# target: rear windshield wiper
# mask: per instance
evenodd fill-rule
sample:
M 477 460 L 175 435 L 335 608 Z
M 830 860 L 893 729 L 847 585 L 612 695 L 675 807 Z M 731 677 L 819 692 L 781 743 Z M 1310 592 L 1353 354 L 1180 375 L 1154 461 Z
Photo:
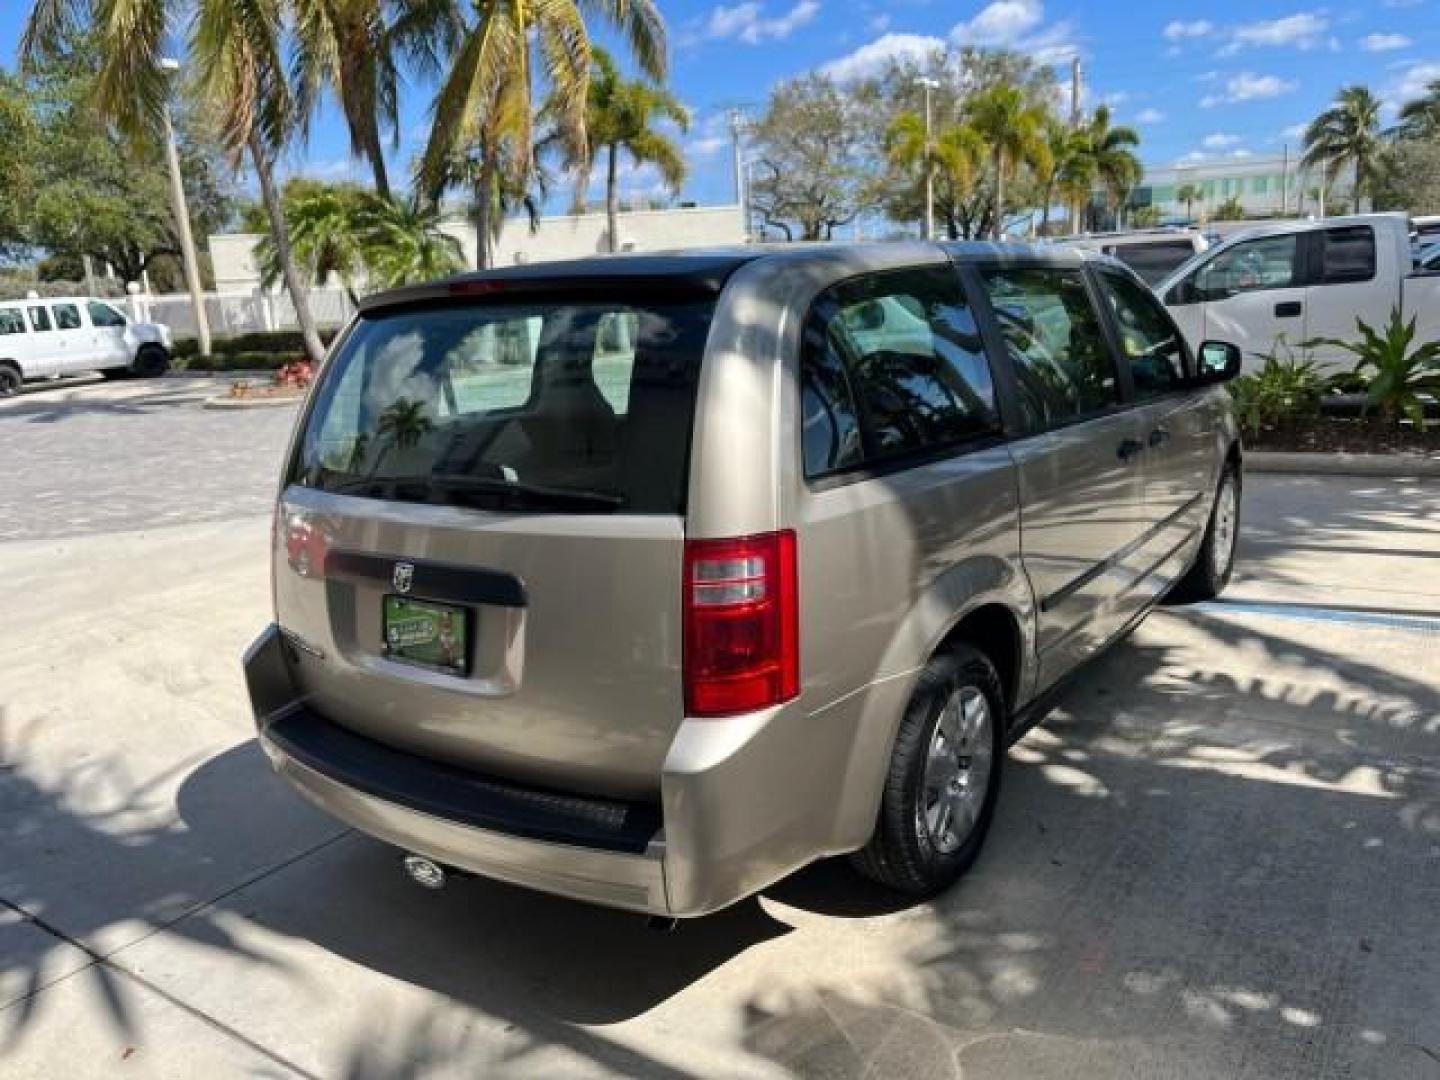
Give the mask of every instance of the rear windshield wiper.
M 385 492 L 396 498 L 403 498 L 407 492 L 415 492 L 415 497 L 427 502 L 430 494 L 441 494 L 449 501 L 488 507 L 514 499 L 527 504 L 580 509 L 616 510 L 624 506 L 626 498 L 618 493 L 540 485 L 491 477 L 441 473 L 412 476 L 364 478 L 346 481 L 329 489 L 342 494 L 376 494 Z

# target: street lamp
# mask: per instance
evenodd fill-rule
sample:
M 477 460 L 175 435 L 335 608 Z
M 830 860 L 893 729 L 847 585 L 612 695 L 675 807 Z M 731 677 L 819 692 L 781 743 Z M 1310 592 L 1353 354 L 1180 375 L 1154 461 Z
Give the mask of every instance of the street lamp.
M 914 81 L 923 88 L 924 98 L 924 148 L 925 170 L 925 210 L 924 239 L 928 240 L 933 239 L 934 233 L 932 140 L 931 128 L 932 122 L 931 92 L 939 87 L 941 82 L 931 77 L 919 76 Z
M 172 207 L 181 244 L 182 261 L 187 288 L 190 295 L 201 356 L 211 356 L 211 338 L 187 202 L 181 173 L 177 142 L 169 102 L 168 94 L 162 112 L 166 143 L 166 152 L 170 183 Z M 172 58 L 161 58 L 160 69 L 172 77 L 180 71 L 180 62 Z

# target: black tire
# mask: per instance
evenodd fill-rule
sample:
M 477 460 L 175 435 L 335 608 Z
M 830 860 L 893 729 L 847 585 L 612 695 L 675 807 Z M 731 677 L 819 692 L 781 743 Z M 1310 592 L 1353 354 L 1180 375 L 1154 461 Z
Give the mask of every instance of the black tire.
M 135 376 L 143 378 L 159 377 L 167 372 L 170 366 L 170 354 L 163 346 L 150 344 L 140 347 L 131 369 Z
M 99 371 L 101 378 L 108 381 L 113 381 L 125 379 L 131 377 L 133 372 L 128 368 L 106 368 Z
M 11 397 L 18 393 L 23 385 L 23 375 L 17 366 L 9 362 L 0 362 L 0 398 Z
M 1189 603 L 1214 599 L 1226 588 L 1233 574 L 1235 550 L 1239 535 L 1241 479 L 1237 467 L 1227 463 L 1218 485 L 1203 539 L 1194 563 L 1174 587 L 1167 599 L 1172 602 Z M 1228 529 L 1223 520 L 1226 498 L 1232 498 Z
M 897 734 L 874 833 L 867 845 L 851 858 L 860 873 L 893 890 L 917 896 L 933 895 L 953 884 L 974 862 L 990 829 L 1000 785 L 1005 750 L 1006 698 L 994 666 L 984 654 L 969 645 L 958 644 L 933 657 L 923 670 Z M 974 691 L 984 701 L 990 720 L 975 743 L 957 739 L 957 762 L 969 761 L 969 783 L 985 782 L 963 806 L 974 812 L 967 832 L 962 836 L 942 832 L 938 836 L 922 811 L 921 799 L 927 794 L 927 766 L 936 732 L 948 705 L 956 702 L 974 704 Z M 942 753 L 936 761 L 948 760 Z

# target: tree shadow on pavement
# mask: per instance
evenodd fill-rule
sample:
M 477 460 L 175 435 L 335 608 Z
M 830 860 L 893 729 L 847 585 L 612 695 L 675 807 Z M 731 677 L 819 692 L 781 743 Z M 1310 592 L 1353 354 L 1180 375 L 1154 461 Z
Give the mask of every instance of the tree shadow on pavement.
M 84 417 L 121 417 L 144 416 L 178 406 L 192 407 L 220 391 L 217 386 L 171 385 L 129 393 L 112 391 L 111 384 L 81 385 L 67 385 L 49 393 L 27 393 L 0 406 L 0 424 L 12 418 L 32 423 L 53 424 Z M 108 393 L 98 390 L 103 386 Z

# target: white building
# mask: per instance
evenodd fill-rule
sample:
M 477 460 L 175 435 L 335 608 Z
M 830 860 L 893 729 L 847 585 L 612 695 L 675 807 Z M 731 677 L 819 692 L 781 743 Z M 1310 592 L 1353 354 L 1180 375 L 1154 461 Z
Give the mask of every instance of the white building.
M 722 246 L 745 242 L 744 222 L 738 205 L 626 212 L 619 215 L 620 250 L 659 250 Z M 607 218 L 602 212 L 540 218 L 538 230 L 532 232 L 527 218 L 507 218 L 493 247 L 495 265 L 500 266 L 586 256 L 607 251 Z M 216 288 L 219 293 L 253 293 L 261 284 L 254 257 L 255 247 L 262 238 L 259 234 L 221 234 L 208 238 Z M 464 250 L 466 267 L 476 266 L 476 237 L 473 225 L 462 218 L 445 222 L 444 229 L 459 240 Z
M 1191 212 L 1196 220 L 1209 221 L 1215 208 L 1233 198 L 1238 200 L 1248 217 L 1296 216 L 1320 212 L 1316 191 L 1322 184 L 1318 170 L 1301 169 L 1296 156 L 1234 158 L 1145 168 L 1143 179 L 1132 195 L 1132 206 L 1157 206 L 1164 221 L 1187 219 L 1187 205 L 1178 198 L 1178 192 L 1187 185 L 1198 187 L 1203 196 L 1194 202 Z M 1327 212 L 1334 212 L 1337 202 L 1349 203 L 1353 186 L 1347 169 L 1329 188 Z

